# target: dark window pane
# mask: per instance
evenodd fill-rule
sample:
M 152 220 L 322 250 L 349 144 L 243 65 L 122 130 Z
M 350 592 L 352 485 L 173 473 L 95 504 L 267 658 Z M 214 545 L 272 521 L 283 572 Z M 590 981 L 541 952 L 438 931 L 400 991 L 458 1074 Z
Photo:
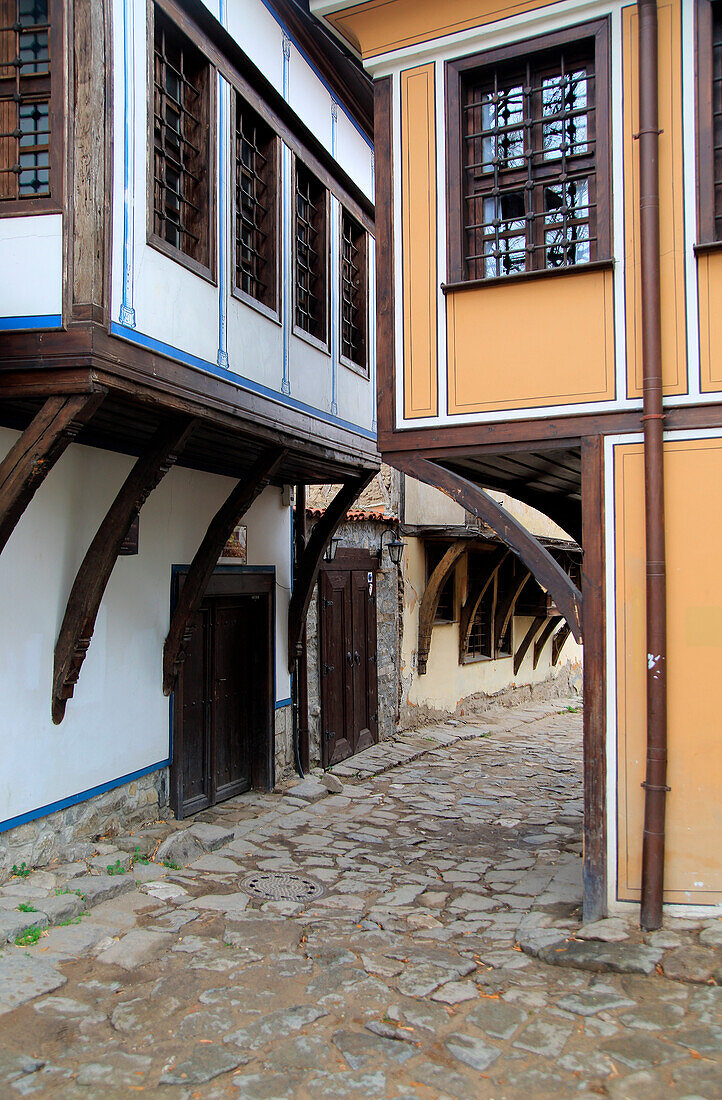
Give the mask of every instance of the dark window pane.
M 366 257 L 366 233 L 344 209 L 342 216 L 341 310 L 341 354 L 359 366 L 366 367 L 366 317 L 367 303 L 366 288 L 367 280 Z
M 322 341 L 326 340 L 326 193 L 320 182 L 298 161 L 296 167 L 295 258 L 296 290 L 295 320 L 298 327 Z
M 50 83 L 51 73 L 49 13 L 47 0 L 0 0 L 0 200 L 44 196 L 50 195 Z
M 276 304 L 276 139 L 273 132 L 254 111 L 238 97 L 236 116 L 236 284 L 247 294 L 273 309 Z

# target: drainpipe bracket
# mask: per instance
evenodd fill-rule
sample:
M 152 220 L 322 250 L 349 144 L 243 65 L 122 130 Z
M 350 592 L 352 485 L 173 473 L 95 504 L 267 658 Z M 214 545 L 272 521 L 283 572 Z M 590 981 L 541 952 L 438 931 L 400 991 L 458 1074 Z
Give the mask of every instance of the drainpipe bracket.
M 653 134 L 660 135 L 664 133 L 664 129 L 650 128 L 645 128 L 640 130 L 632 135 L 634 140 L 639 140 L 643 136 L 649 134 Z
M 653 791 L 670 792 L 672 787 L 665 785 L 658 785 L 652 784 L 644 781 L 639 785 L 646 790 Z

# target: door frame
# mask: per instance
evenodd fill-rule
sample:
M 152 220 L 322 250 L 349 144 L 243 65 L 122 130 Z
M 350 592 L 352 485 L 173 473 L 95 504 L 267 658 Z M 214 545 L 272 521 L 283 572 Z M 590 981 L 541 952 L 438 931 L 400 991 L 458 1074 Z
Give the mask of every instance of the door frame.
M 323 689 L 321 672 L 323 660 L 324 642 L 323 610 L 321 600 L 321 573 L 340 571 L 352 572 L 358 570 L 374 573 L 374 603 L 377 611 L 378 584 L 377 577 L 380 566 L 377 553 L 362 547 L 340 547 L 332 561 L 325 560 L 321 563 L 317 585 L 318 619 L 317 639 L 319 678 L 319 730 L 322 768 L 328 767 L 330 755 L 324 736 Z M 376 694 L 378 715 L 378 621 L 375 615 L 376 628 L 373 665 L 377 683 Z M 374 744 L 379 742 L 379 725 L 377 716 Z
M 216 567 L 201 598 L 219 596 L 260 595 L 266 597 L 268 632 L 267 658 L 269 671 L 265 696 L 260 702 L 259 709 L 264 719 L 250 753 L 251 785 L 253 789 L 272 790 L 275 785 L 275 708 L 276 686 L 275 647 L 276 599 L 276 566 L 246 566 L 224 565 Z M 182 781 L 182 730 L 180 721 L 181 707 L 175 707 L 176 692 L 180 691 L 182 684 L 182 669 L 170 698 L 169 716 L 170 802 L 172 810 L 179 820 L 191 815 L 193 811 L 182 813 L 181 785 Z M 171 616 L 189 570 L 189 565 L 173 565 L 171 571 Z

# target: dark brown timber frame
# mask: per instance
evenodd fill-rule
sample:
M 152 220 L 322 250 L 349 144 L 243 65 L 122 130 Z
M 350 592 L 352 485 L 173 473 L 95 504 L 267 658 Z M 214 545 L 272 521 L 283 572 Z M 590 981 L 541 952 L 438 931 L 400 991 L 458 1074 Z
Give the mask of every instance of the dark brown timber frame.
M 715 124 L 713 42 L 714 21 L 713 12 L 714 0 L 697 0 L 696 9 L 697 152 L 698 174 L 697 196 L 698 200 L 698 243 L 722 246 L 722 209 L 717 208 L 715 192 L 719 179 L 715 181 L 715 147 L 714 128 Z
M 531 576 L 531 571 L 521 571 L 519 578 L 510 583 L 503 601 L 496 607 L 493 645 L 495 654 L 497 652 L 510 620 L 514 613 L 514 609 L 524 587 Z
M 172 692 L 193 629 L 188 626 L 199 605 L 219 557 L 234 528 L 266 486 L 287 453 L 284 448 L 271 448 L 261 454 L 245 478 L 237 484 L 213 517 L 190 566 L 174 610 L 163 652 L 163 691 L 166 696 Z
M 297 727 L 299 758 L 302 771 L 307 772 L 310 767 L 310 734 L 308 718 L 308 655 L 306 626 L 304 622 L 300 640 L 300 651 L 297 655 L 297 663 L 295 677 L 295 703 L 297 711 Z M 294 569 L 303 559 L 307 540 L 306 485 L 301 483 L 296 486 L 294 529 Z
M 31 422 L 0 464 L 0 554 L 32 498 L 54 465 L 98 407 L 105 395 L 101 393 L 49 397 Z
M 52 720 L 58 725 L 64 717 L 67 700 L 72 697 L 86 653 L 91 641 L 100 604 L 128 529 L 150 494 L 173 465 L 196 424 L 195 419 L 184 417 L 160 426 L 147 449 L 134 465 L 105 516 L 81 564 L 72 587 L 55 649 L 52 701 Z
M 441 594 L 449 576 L 453 575 L 456 564 L 469 547 L 469 542 L 457 541 L 448 547 L 428 579 L 420 607 L 419 614 L 417 653 L 418 675 L 426 674 L 428 657 L 435 618 Z
M 534 644 L 533 657 L 533 668 L 536 669 L 542 653 L 547 643 L 561 621 L 561 616 L 553 616 L 547 620 L 545 625 Z
M 368 470 L 342 485 L 320 519 L 316 523 L 305 547 L 302 559 L 298 563 L 294 587 L 289 607 L 288 646 L 288 658 L 289 670 L 293 673 L 295 662 L 300 655 L 301 639 L 312 594 L 324 554 L 334 532 L 355 500 L 371 481 L 376 471 Z
M 570 634 L 569 625 L 564 623 L 555 634 L 552 640 L 552 666 L 556 665 L 559 659 L 562 650 Z
M 518 673 L 524 658 L 531 644 L 542 626 L 547 620 L 543 617 L 539 616 L 534 618 L 525 635 L 514 654 L 513 669 L 515 677 Z
M 459 659 L 461 663 L 467 661 L 468 643 L 469 635 L 473 625 L 477 610 L 490 584 L 492 584 L 501 566 L 511 552 L 503 547 L 497 547 L 489 557 L 488 567 L 488 573 L 480 579 L 473 589 L 469 590 L 460 614 L 459 633 Z
M 550 593 L 559 611 L 569 624 L 576 641 L 582 643 L 582 596 L 570 577 L 542 544 L 522 524 L 480 487 L 472 482 L 426 458 L 398 454 L 386 459 L 403 472 L 439 489 L 487 524 L 527 567 L 542 588 Z

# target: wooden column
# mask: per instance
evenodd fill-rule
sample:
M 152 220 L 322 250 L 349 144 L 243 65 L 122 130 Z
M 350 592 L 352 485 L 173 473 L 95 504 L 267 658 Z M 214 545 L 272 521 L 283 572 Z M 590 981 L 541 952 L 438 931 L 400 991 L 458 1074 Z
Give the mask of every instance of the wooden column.
M 72 697 L 93 633 L 99 607 L 126 534 L 149 495 L 176 461 L 195 425 L 194 419 L 184 417 L 160 426 L 145 452 L 136 462 L 105 516 L 81 564 L 72 587 L 55 649 L 52 701 L 52 716 L 54 724 L 59 724 L 64 717 L 67 700 Z
M 554 635 L 552 641 L 552 666 L 556 665 L 559 659 L 562 650 L 570 634 L 568 624 L 564 623 Z
M 306 623 L 304 623 L 301 638 L 301 652 L 298 658 L 296 673 L 297 677 L 296 690 L 296 697 L 298 712 L 298 744 L 301 769 L 307 773 L 310 768 L 310 734 L 308 718 L 308 657 Z M 305 550 L 307 535 L 306 510 L 306 485 L 301 483 L 296 486 L 295 541 L 295 565 L 301 562 Z
M 105 391 L 97 393 L 49 397 L 35 417 L 0 464 L 0 554 L 26 508 L 54 465 L 84 425 L 93 415 L 105 395 Z
M 586 923 L 607 915 L 606 728 L 606 633 L 604 526 L 604 462 L 602 437 L 583 438 L 581 447 L 582 473 L 583 549 L 582 587 L 585 610 L 585 638 L 583 672 L 584 810 L 583 916 Z
M 306 546 L 302 559 L 299 563 L 294 588 L 289 607 L 288 648 L 288 669 L 292 672 L 300 649 L 302 632 L 305 625 L 308 608 L 324 554 L 332 536 L 354 502 L 376 474 L 376 470 L 367 470 L 355 478 L 343 484 L 314 527 Z
M 224 546 L 237 524 L 266 486 L 288 452 L 282 448 L 270 448 L 262 453 L 250 470 L 246 478 L 238 483 L 213 518 L 190 566 L 173 613 L 163 652 L 163 692 L 169 696 L 174 687 L 180 667 L 186 655 L 184 647 L 190 639 L 192 631 L 189 625 L 198 606 Z

